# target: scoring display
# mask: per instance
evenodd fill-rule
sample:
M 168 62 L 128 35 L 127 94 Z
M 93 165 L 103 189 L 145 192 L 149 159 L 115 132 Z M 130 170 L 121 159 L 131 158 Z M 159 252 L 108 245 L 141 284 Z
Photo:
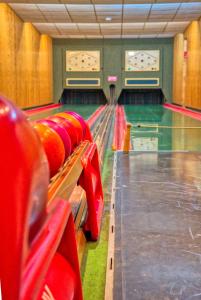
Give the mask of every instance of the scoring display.
M 159 71 L 160 59 L 160 51 L 158 50 L 141 50 L 133 51 L 135 50 L 125 51 L 125 71 Z
M 88 72 L 95 72 L 100 71 L 100 51 L 66 51 L 66 70 L 67 72 L 71 71 Z

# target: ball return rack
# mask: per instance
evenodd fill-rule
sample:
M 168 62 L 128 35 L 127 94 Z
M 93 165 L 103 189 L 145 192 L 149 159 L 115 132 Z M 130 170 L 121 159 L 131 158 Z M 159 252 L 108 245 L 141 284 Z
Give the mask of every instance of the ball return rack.
M 100 234 L 101 218 L 103 211 L 103 198 L 98 151 L 100 151 L 100 159 L 103 159 L 103 148 L 106 143 L 105 138 L 107 134 L 105 130 L 109 128 L 111 117 L 112 109 L 107 106 L 104 114 L 99 120 L 99 124 L 94 131 L 95 143 L 90 141 L 83 141 L 75 150 L 63 167 L 48 185 L 48 171 L 43 149 L 34 131 L 22 112 L 6 99 L 0 98 L 1 123 L 0 130 L 0 136 L 4 142 L 0 149 L 1 160 L 0 164 L 2 176 L 0 182 L 1 193 L 0 210 L 0 234 L 2 243 L 0 249 L 0 273 L 1 291 L 3 300 L 51 300 L 83 300 L 80 275 L 80 271 L 78 255 L 80 238 L 79 231 L 92 240 L 97 240 Z

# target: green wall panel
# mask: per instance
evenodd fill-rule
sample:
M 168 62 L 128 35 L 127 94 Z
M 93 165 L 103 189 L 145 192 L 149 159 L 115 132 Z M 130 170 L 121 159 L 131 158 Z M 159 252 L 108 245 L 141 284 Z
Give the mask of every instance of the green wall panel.
M 119 80 L 115 83 L 116 91 L 116 97 L 119 96 L 123 88 L 128 89 L 134 87 L 125 87 L 125 78 L 160 78 L 160 88 L 162 89 L 166 99 L 171 102 L 172 92 L 172 77 L 173 55 L 173 39 L 169 38 L 167 39 L 100 39 L 96 40 L 92 39 L 88 40 L 70 39 L 57 39 L 53 40 L 54 75 L 54 98 L 57 103 L 60 98 L 64 88 L 67 88 L 65 84 L 67 78 L 100 78 L 100 89 L 103 89 L 107 98 L 109 98 L 109 90 L 110 84 L 107 80 L 108 76 L 117 76 Z M 66 61 L 65 56 L 66 50 L 100 50 L 101 56 L 101 68 L 100 72 L 66 72 Z M 160 50 L 160 70 L 157 72 L 125 72 L 125 50 Z

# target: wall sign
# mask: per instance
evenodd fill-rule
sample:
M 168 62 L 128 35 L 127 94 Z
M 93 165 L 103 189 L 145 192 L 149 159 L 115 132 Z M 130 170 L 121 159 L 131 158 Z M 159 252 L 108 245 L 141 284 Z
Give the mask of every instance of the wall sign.
M 130 50 L 129 51 L 125 51 L 125 71 L 159 71 L 160 59 L 160 51 L 158 50 L 132 50 L 134 51 Z
M 118 79 L 118 77 L 116 76 L 108 76 L 107 81 L 110 82 L 116 82 Z
M 96 72 L 100 71 L 100 51 L 66 51 L 66 71 L 69 72 Z

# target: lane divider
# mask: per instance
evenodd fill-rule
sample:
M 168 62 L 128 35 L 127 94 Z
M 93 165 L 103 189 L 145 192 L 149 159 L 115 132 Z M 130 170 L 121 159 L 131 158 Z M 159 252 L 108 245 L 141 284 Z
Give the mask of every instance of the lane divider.
M 28 115 L 31 115 L 42 111 L 50 109 L 57 108 L 61 106 L 61 104 L 48 104 L 50 105 L 46 105 L 41 107 L 34 108 L 27 110 L 23 111 Z
M 122 150 L 126 152 L 132 150 L 132 146 L 130 137 L 131 133 L 131 128 L 132 126 L 133 125 L 128 122 L 127 123 L 124 107 L 123 105 L 118 105 L 116 106 L 115 115 L 114 132 L 112 148 L 113 151 Z
M 201 121 L 201 113 L 199 112 L 193 111 L 189 109 L 175 105 L 173 104 L 167 103 L 163 105 L 163 107 L 171 110 L 175 112 L 177 112 L 189 117 L 190 117 L 197 120 Z
M 125 115 L 124 106 L 120 105 L 117 105 L 116 108 L 115 113 L 115 117 L 114 134 L 112 148 L 112 150 L 116 151 L 117 150 L 121 150 L 123 146 L 124 136 L 126 128 L 126 119 Z
M 107 106 L 108 105 L 104 105 L 100 106 L 88 119 L 87 122 L 89 127 L 91 128 L 100 116 Z

